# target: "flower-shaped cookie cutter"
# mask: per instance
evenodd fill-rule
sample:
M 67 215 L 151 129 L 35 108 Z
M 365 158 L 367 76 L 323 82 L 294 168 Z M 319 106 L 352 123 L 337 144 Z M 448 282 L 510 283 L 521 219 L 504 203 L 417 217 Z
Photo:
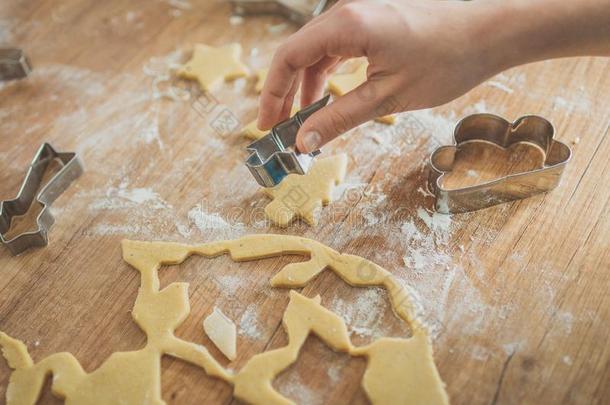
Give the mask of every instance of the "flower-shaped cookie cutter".
M 440 147 L 433 152 L 429 161 L 430 168 L 428 182 L 429 187 L 436 197 L 436 211 L 445 214 L 469 212 L 528 197 L 554 189 L 559 183 L 565 167 L 571 158 L 571 149 L 565 144 L 554 139 L 554 128 L 549 121 L 539 116 L 531 115 L 521 117 L 512 123 L 498 116 L 491 114 L 475 114 L 466 117 L 459 122 L 454 131 L 454 144 Z M 542 167 L 529 171 L 508 175 L 497 179 L 472 186 L 450 189 L 443 187 L 442 182 L 445 174 L 452 171 L 456 158 L 456 153 L 463 145 L 474 142 L 490 143 L 504 149 L 516 144 L 522 143 L 538 147 L 544 155 Z

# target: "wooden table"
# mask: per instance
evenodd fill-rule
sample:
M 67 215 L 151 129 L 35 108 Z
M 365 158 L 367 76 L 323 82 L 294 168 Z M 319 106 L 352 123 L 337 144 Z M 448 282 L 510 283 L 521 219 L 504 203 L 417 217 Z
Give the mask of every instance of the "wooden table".
M 142 348 L 146 338 L 129 316 L 140 283 L 137 273 L 121 260 L 121 238 L 198 242 L 263 232 L 300 235 L 318 240 L 342 252 L 357 254 L 383 265 L 408 286 L 433 337 L 436 363 L 453 403 L 608 403 L 610 399 L 610 270 L 610 107 L 610 60 L 585 58 L 544 62 L 507 71 L 444 107 L 401 115 L 398 125 L 369 124 L 333 143 L 324 154 L 347 152 L 350 160 L 346 182 L 337 190 L 338 200 L 322 212 L 319 225 L 313 228 L 299 222 L 284 231 L 263 222 L 262 211 L 267 201 L 243 166 L 245 138 L 215 130 L 217 116 L 228 112 L 245 124 L 256 117 L 257 100 L 252 79 L 230 83 L 213 93 L 213 106 L 200 97 L 182 102 L 158 96 L 184 82 L 164 78 L 172 64 L 186 61 L 193 43 L 220 45 L 235 41 L 244 45 L 244 61 L 254 69 L 266 67 L 277 44 L 295 28 L 274 17 L 247 18 L 242 24 L 230 24 L 230 7 L 218 1 L 187 2 L 139 1 L 3 1 L 0 7 L 0 41 L 24 47 L 36 68 L 28 80 L 0 85 L 0 200 L 15 196 L 28 163 L 41 143 L 47 140 L 61 150 L 79 152 L 87 171 L 52 207 L 57 219 L 49 246 L 15 258 L 0 251 L 0 329 L 26 342 L 35 360 L 59 351 L 71 351 L 89 372 L 98 367 L 112 352 Z M 462 115 L 485 110 L 513 119 L 529 112 L 544 115 L 556 125 L 558 139 L 573 145 L 574 156 L 559 187 L 549 194 L 469 214 L 444 217 L 429 213 L 434 201 L 425 191 L 425 160 L 434 147 L 450 141 L 452 128 Z M 225 257 L 209 260 L 194 257 L 185 264 L 161 269 L 162 284 L 181 279 L 190 283 L 192 313 L 176 335 L 206 345 L 221 363 L 228 364 L 203 333 L 201 321 L 216 305 L 238 324 L 238 360 L 229 366 L 238 370 L 254 353 L 286 344 L 280 322 L 289 294 L 268 287 L 269 277 L 294 258 L 287 257 L 237 265 Z M 302 403 L 365 403 L 367 398 L 359 385 L 365 361 L 333 352 L 310 336 L 297 363 L 273 383 L 284 394 Z M 381 335 L 400 335 L 406 328 L 391 314 L 384 291 L 352 289 L 327 271 L 302 291 L 309 296 L 322 294 L 322 304 L 342 315 L 354 332 L 353 341 L 360 345 Z M 163 396 L 170 403 L 231 403 L 231 386 L 206 376 L 202 370 L 171 358 L 163 359 Z M 518 152 L 486 163 L 477 155 L 465 178 L 519 167 Z M 0 360 L 0 397 L 4 396 L 10 369 Z M 46 387 L 42 402 L 58 402 Z

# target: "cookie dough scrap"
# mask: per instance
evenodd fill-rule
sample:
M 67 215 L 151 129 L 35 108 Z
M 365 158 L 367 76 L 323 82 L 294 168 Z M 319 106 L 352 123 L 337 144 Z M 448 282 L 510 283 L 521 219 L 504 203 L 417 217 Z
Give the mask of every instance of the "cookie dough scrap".
M 328 82 L 329 89 L 334 95 L 339 97 L 344 95 L 356 88 L 367 80 L 367 73 L 368 63 L 365 62 L 360 64 L 354 72 L 342 74 L 336 74 L 331 77 Z M 394 115 L 386 115 L 375 119 L 375 121 L 388 125 L 394 124 L 396 119 Z
M 257 118 L 241 129 L 241 134 L 249 139 L 257 140 L 265 136 L 270 131 L 260 130 L 257 125 Z M 292 116 L 298 112 L 299 108 L 293 105 L 290 115 Z
M 433 360 L 432 349 L 426 330 L 416 319 L 413 306 L 405 289 L 388 271 L 361 257 L 341 253 L 310 239 L 284 235 L 252 235 L 238 239 L 193 245 L 159 242 L 122 241 L 123 258 L 140 273 L 141 282 L 132 316 L 148 337 L 146 345 L 142 350 L 114 353 L 96 370 L 90 373 L 84 371 L 77 360 L 70 353 L 57 353 L 35 363 L 22 342 L 0 332 L 0 344 L 3 354 L 13 371 L 10 377 L 6 395 L 8 405 L 35 404 L 47 376 L 52 374 L 51 387 L 53 394 L 64 399 L 67 404 L 113 404 L 119 399 L 128 404 L 164 404 L 161 392 L 161 360 L 164 355 L 178 358 L 202 368 L 211 376 L 233 385 L 235 397 L 252 404 L 294 404 L 291 400 L 278 393 L 272 386 L 273 379 L 295 361 L 308 335 L 315 334 L 332 349 L 367 358 L 367 367 L 361 383 L 372 404 L 448 404 L 448 398 Z M 234 261 L 247 261 L 290 254 L 303 256 L 306 261 L 288 264 L 270 280 L 273 287 L 302 288 L 323 271 L 333 271 L 345 282 L 355 287 L 375 286 L 386 289 L 396 315 L 410 326 L 412 336 L 405 338 L 380 338 L 368 345 L 357 347 L 352 344 L 344 320 L 321 305 L 320 297 L 308 298 L 294 291 L 290 291 L 290 300 L 283 316 L 283 325 L 288 337 L 287 346 L 254 355 L 238 372 L 221 367 L 204 347 L 178 338 L 173 333 L 189 315 L 188 283 L 175 282 L 160 290 L 158 271 L 165 265 L 178 265 L 192 255 L 211 258 L 228 253 Z
M 269 68 L 263 68 L 265 69 L 261 69 L 256 72 L 257 82 L 255 86 L 255 91 L 259 94 L 261 93 L 265 82 L 269 72 Z
M 249 68 L 241 62 L 240 58 L 242 50 L 241 45 L 234 43 L 219 47 L 213 47 L 202 44 L 195 45 L 192 57 L 189 61 L 177 70 L 177 75 L 183 78 L 197 81 L 203 91 L 211 91 L 222 82 L 236 79 L 249 75 Z
M 310 225 L 317 225 L 319 212 L 323 205 L 331 203 L 333 187 L 338 185 L 344 180 L 347 166 L 347 155 L 341 154 L 334 156 L 316 158 L 308 173 L 304 175 L 290 174 L 276 187 L 263 189 L 264 193 L 274 200 L 265 207 L 265 216 L 278 226 L 286 227 L 296 219 L 300 218 Z
M 215 307 L 213 311 L 203 322 L 203 329 L 210 339 L 227 358 L 232 361 L 236 359 L 236 326 L 221 310 Z

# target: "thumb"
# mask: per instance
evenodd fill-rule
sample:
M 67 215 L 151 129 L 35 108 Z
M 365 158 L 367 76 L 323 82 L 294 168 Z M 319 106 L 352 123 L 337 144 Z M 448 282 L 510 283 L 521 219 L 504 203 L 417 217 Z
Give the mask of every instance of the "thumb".
M 367 81 L 355 89 L 335 100 L 329 105 L 320 110 L 307 119 L 297 134 L 296 145 L 299 151 L 303 153 L 310 153 L 342 134 L 359 125 L 386 113 L 380 114 L 380 107 L 388 103 L 384 103 L 385 97 L 377 96 L 376 87 L 372 82 Z

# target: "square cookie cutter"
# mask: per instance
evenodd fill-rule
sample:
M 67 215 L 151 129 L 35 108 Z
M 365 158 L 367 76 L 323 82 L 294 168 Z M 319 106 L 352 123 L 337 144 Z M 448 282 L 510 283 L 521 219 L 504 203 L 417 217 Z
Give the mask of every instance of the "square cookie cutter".
M 565 144 L 554 139 L 554 128 L 548 120 L 536 115 L 523 116 L 512 123 L 498 116 L 491 114 L 475 114 L 466 117 L 459 122 L 454 131 L 454 144 L 440 147 L 433 152 L 429 160 L 429 169 L 428 186 L 436 198 L 436 211 L 445 214 L 461 213 L 473 211 L 516 200 L 525 198 L 554 189 L 559 183 L 564 170 L 571 158 L 571 149 Z M 458 150 L 461 146 L 475 142 L 489 143 L 506 149 L 515 144 L 522 143 L 533 145 L 541 150 L 544 155 L 544 162 L 540 168 L 520 173 L 508 175 L 495 180 L 472 186 L 452 189 L 443 188 L 442 181 L 445 174 L 452 171 Z
M 33 247 L 46 246 L 48 242 L 48 233 L 54 222 L 54 218 L 49 209 L 58 196 L 66 190 L 71 183 L 83 173 L 83 167 L 81 161 L 75 153 L 58 153 L 49 143 L 44 143 L 39 149 L 30 165 L 25 178 L 16 198 L 12 200 L 0 201 L 0 242 L 8 247 L 13 255 L 17 255 Z M 26 214 L 33 202 L 38 203 L 43 207 L 36 219 L 37 230 L 22 233 L 10 239 L 5 238 L 5 234 L 10 231 L 12 218 Z M 53 161 L 58 161 L 61 165 L 61 169 L 51 177 L 41 190 L 37 192 L 43 182 L 45 174 Z
M 20 79 L 26 77 L 31 73 L 32 69 L 30 62 L 23 50 L 15 48 L 0 48 L 0 81 L 4 81 Z
M 298 24 L 303 25 L 323 12 L 327 5 L 328 0 L 231 0 L 235 14 L 241 16 L 261 14 L 275 14 L 286 18 Z
M 278 124 L 265 136 L 247 146 L 247 150 L 250 154 L 246 161 L 246 165 L 258 183 L 264 187 L 273 187 L 277 185 L 289 174 L 294 173 L 304 175 L 309 169 L 314 157 L 320 154 L 320 150 L 309 153 L 299 153 L 295 147 L 297 133 L 307 118 L 328 104 L 330 94 L 322 99 L 296 113 L 293 117 Z

